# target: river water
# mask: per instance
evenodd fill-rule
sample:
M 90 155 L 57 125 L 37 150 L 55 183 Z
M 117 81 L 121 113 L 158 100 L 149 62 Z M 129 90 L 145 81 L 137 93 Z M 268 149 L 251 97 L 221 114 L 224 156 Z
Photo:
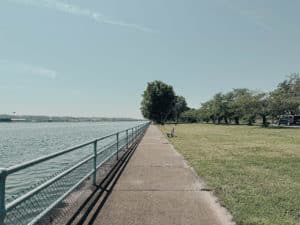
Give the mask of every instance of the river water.
M 117 132 L 132 127 L 145 122 L 135 122 L 104 122 L 52 123 L 0 123 L 0 168 L 16 165 L 55 152 L 65 149 L 69 147 L 83 143 L 93 139 Z M 13 196 L 17 197 L 23 192 L 28 190 L 33 185 L 56 173 L 59 170 L 67 166 L 72 162 L 81 159 L 85 156 L 92 153 L 92 145 L 78 151 L 65 157 L 60 157 L 38 166 L 21 171 L 8 177 L 6 188 L 6 196 L 8 200 Z

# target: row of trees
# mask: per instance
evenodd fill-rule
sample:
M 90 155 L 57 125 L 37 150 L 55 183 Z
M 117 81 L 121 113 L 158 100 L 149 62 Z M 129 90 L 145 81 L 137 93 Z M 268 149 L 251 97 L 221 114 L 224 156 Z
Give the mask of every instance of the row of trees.
M 141 108 L 144 117 L 159 123 L 163 123 L 167 121 L 184 122 L 212 122 L 216 124 L 224 123 L 227 124 L 232 123 L 239 124 L 243 121 L 250 125 L 256 122 L 259 117 L 265 127 L 269 124 L 268 119 L 273 121 L 283 114 L 295 114 L 300 113 L 300 74 L 291 74 L 288 79 L 280 83 L 275 90 L 267 93 L 254 91 L 245 88 L 235 89 L 226 93 L 218 93 L 210 100 L 202 104 L 199 109 L 189 109 L 184 98 L 176 95 L 172 87 L 160 81 L 156 81 L 149 83 L 143 95 L 142 107 Z

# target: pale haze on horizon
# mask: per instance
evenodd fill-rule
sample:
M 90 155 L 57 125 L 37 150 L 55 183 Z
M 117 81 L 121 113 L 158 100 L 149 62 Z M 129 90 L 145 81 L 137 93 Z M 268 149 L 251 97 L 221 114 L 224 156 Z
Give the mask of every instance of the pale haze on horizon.
M 111 1 L 87 0 L 1 0 L 0 8 L 0 114 L 16 112 L 20 114 L 74 116 L 97 116 L 142 118 L 140 111 L 141 96 L 148 82 L 155 80 L 161 80 L 173 86 L 177 94 L 185 97 L 190 107 L 199 107 L 201 103 L 212 97 L 215 93 L 228 91 L 234 88 L 246 88 L 263 91 L 271 91 L 291 73 L 300 71 L 300 43 L 299 16 L 300 1 L 294 0 L 287 1 L 275 0 L 212 0 L 208 1 L 194 0 L 185 1 L 163 0 L 144 1 L 146 0 Z

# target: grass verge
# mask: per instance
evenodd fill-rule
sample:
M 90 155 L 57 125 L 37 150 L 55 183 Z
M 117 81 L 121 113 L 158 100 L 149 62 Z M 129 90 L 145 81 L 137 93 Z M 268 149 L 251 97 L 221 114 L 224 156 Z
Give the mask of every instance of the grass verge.
M 255 126 L 251 127 L 247 126 L 230 126 L 198 124 L 182 124 L 175 126 L 175 133 L 176 137 L 169 140 L 175 147 L 186 159 L 196 171 L 214 191 L 220 201 L 232 214 L 237 225 L 300 225 L 300 129 L 268 129 Z M 165 133 L 169 132 L 174 125 L 166 125 L 161 127 L 162 131 Z

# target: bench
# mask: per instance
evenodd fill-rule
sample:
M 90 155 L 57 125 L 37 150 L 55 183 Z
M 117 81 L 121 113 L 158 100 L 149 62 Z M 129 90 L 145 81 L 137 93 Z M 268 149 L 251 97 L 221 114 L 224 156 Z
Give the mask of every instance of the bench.
M 169 138 L 173 138 L 175 135 L 175 128 L 173 127 L 170 133 L 167 133 L 167 137 Z

